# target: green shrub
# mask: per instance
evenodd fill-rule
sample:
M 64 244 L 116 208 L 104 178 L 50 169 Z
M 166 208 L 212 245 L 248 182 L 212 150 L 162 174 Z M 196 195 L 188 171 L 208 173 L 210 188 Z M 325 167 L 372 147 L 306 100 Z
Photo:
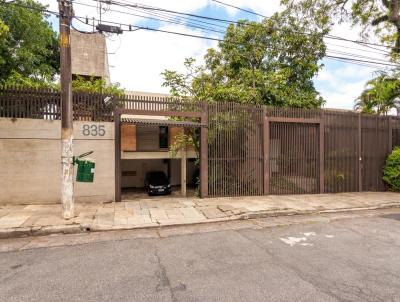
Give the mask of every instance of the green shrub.
M 400 191 L 400 147 L 396 147 L 388 157 L 384 168 L 384 173 L 383 180 L 387 183 L 391 190 L 396 191 Z

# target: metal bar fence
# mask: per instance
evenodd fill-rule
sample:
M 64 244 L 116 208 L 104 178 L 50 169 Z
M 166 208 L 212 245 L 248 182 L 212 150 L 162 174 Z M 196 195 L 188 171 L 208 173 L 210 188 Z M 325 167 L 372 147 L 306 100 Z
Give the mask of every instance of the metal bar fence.
M 262 144 L 263 128 L 263 112 L 262 107 L 246 105 L 240 105 L 232 103 L 210 103 L 208 109 L 209 109 L 208 140 L 209 196 L 232 196 L 263 195 L 263 148 Z
M 209 196 L 236 196 L 274 194 L 294 194 L 328 192 L 379 191 L 387 190 L 382 180 L 382 170 L 387 156 L 393 148 L 400 145 L 400 118 L 396 117 L 369 115 L 343 111 L 293 108 L 278 108 L 255 105 L 228 103 L 208 103 L 196 102 L 192 99 L 178 99 L 170 97 L 132 95 L 113 97 L 101 94 L 74 92 L 73 97 L 74 119 L 85 121 L 114 121 L 114 108 L 167 112 L 208 112 L 208 186 Z M 15 87 L 1 87 L 0 92 L 0 117 L 13 118 L 27 118 L 55 120 L 60 119 L 60 96 L 58 91 L 46 89 L 30 89 Z
M 190 99 L 180 99 L 169 97 L 135 96 L 137 95 L 113 96 L 97 93 L 77 92 L 73 92 L 73 110 L 74 120 L 89 121 L 113 121 L 113 114 L 116 106 L 120 108 L 127 109 L 162 111 L 193 111 L 200 112 L 204 110 L 204 103 L 194 101 Z M 61 119 L 60 104 L 60 92 L 56 90 L 39 88 L 38 89 L 17 87 L 2 87 L 0 90 L 0 117 L 17 118 L 26 118 L 56 120 Z

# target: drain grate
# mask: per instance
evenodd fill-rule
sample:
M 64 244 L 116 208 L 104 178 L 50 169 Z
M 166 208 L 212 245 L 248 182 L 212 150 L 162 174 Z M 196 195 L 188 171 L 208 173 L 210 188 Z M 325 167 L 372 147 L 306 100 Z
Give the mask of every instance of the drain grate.
M 380 216 L 380 217 L 384 218 L 397 220 L 400 221 L 400 213 L 396 213 L 398 214 L 388 214 Z

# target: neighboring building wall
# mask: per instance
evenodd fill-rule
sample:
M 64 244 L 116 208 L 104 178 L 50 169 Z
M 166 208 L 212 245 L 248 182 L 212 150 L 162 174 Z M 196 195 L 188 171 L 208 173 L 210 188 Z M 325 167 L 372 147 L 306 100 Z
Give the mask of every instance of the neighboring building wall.
M 61 151 L 60 138 L 61 126 L 60 121 L 25 119 L 18 119 L 0 118 L 0 181 L 1 187 L 0 204 L 31 204 L 60 203 L 61 165 Z M 94 183 L 75 183 L 75 201 L 80 202 L 98 202 L 113 201 L 115 190 L 114 124 L 107 122 L 74 122 L 74 154 L 79 155 L 88 151 L 95 151 L 89 157 L 94 159 L 96 163 Z M 83 131 L 89 127 L 84 125 L 89 125 L 90 132 L 87 136 L 88 131 Z M 102 132 L 104 126 L 104 136 Z
M 89 76 L 100 77 L 104 79 L 106 83 L 110 83 L 108 59 L 106 42 L 105 35 L 98 33 L 86 34 L 71 30 L 71 44 L 72 74 L 74 75 Z

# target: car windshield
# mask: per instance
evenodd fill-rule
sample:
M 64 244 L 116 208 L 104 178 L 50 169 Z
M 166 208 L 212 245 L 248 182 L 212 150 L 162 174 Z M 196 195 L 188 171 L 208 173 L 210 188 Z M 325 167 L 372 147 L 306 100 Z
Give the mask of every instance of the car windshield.
M 164 172 L 151 172 L 149 175 L 149 184 L 157 186 L 162 185 L 166 185 L 168 184 L 168 180 Z

